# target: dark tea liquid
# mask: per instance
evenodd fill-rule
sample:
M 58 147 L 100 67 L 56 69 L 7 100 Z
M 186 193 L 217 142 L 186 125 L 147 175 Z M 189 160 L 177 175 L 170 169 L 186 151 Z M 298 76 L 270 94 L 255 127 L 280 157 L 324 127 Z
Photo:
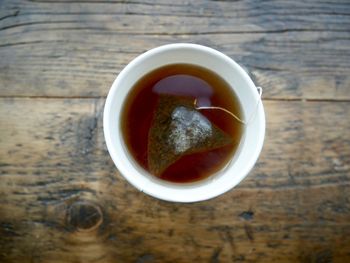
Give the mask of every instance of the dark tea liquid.
M 134 86 L 128 95 L 123 107 L 121 123 L 122 134 L 129 152 L 141 167 L 148 171 L 148 136 L 157 107 L 159 97 L 164 94 L 176 96 L 187 97 L 197 101 L 197 107 L 206 107 L 210 106 L 221 107 L 231 112 L 242 119 L 240 103 L 228 83 L 215 73 L 200 66 L 188 64 L 171 64 L 154 70 L 142 77 Z M 223 147 L 212 150 L 182 156 L 179 160 L 172 164 L 163 172 L 158 177 L 164 180 L 179 183 L 187 183 L 201 180 L 206 178 L 223 168 L 230 160 L 238 147 L 243 131 L 243 126 L 231 116 L 223 111 L 219 110 L 197 110 L 203 115 L 213 124 L 232 137 L 232 143 Z

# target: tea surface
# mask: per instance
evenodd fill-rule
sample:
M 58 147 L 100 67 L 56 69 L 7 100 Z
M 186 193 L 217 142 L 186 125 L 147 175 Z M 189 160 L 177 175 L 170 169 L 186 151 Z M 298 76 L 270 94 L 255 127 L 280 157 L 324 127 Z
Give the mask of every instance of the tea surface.
M 187 183 L 201 180 L 206 178 L 223 168 L 230 160 L 238 147 L 244 127 L 231 116 L 223 111 L 219 110 L 203 109 L 197 108 L 214 106 L 224 108 L 242 119 L 239 101 L 227 83 L 214 72 L 199 66 L 188 64 L 172 64 L 154 70 L 145 75 L 134 85 L 123 106 L 121 129 L 125 143 L 131 155 L 139 165 L 152 174 L 163 180 L 179 183 Z

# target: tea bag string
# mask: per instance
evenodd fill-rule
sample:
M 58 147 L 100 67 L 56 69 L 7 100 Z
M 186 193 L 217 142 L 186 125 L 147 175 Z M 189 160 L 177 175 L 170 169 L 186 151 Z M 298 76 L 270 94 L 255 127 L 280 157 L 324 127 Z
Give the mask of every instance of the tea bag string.
M 194 106 L 196 110 L 220 110 L 225 112 L 231 116 L 235 119 L 240 123 L 244 125 L 248 125 L 251 121 L 255 115 L 257 111 L 257 109 L 261 101 L 262 93 L 262 88 L 260 87 L 256 87 L 259 95 L 259 98 L 254 110 L 247 121 L 245 121 L 241 119 L 236 115 L 228 110 L 224 108 L 215 106 L 207 106 L 197 107 L 197 99 L 194 100 Z

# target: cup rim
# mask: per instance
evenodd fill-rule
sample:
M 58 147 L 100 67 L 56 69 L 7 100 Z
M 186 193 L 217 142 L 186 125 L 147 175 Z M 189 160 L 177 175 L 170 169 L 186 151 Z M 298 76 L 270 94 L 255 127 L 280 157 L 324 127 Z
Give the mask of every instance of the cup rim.
M 126 150 L 120 145 L 114 145 L 111 138 L 110 115 L 112 111 L 112 105 L 118 91 L 118 85 L 122 79 L 126 77 L 133 68 L 143 61 L 160 52 L 164 52 L 183 48 L 195 49 L 219 57 L 224 60 L 232 66 L 244 80 L 249 88 L 256 89 L 255 85 L 246 72 L 232 59 L 226 55 L 212 48 L 196 44 L 188 43 L 175 43 L 160 46 L 147 51 L 133 59 L 118 75 L 114 81 L 111 87 L 106 100 L 103 117 L 103 123 L 104 135 L 108 151 L 114 163 L 122 176 L 136 188 L 145 193 L 156 198 L 168 201 L 187 203 L 208 200 L 216 197 L 228 191 L 240 183 L 248 174 L 255 164 L 261 152 L 265 135 L 265 115 L 263 106 L 261 102 L 259 103 L 256 115 L 261 129 L 257 134 L 258 138 L 253 154 L 249 157 L 249 161 L 242 171 L 240 176 L 228 184 L 222 185 L 214 191 L 194 191 L 194 188 L 182 187 L 171 188 L 172 183 L 162 185 L 162 184 L 149 178 L 145 181 L 140 176 L 145 176 L 136 168 L 132 162 L 128 159 L 129 163 L 125 164 L 126 159 L 121 160 L 120 155 L 124 156 Z M 159 187 L 144 187 L 147 182 L 151 184 L 158 184 Z M 139 173 L 136 177 L 133 173 Z

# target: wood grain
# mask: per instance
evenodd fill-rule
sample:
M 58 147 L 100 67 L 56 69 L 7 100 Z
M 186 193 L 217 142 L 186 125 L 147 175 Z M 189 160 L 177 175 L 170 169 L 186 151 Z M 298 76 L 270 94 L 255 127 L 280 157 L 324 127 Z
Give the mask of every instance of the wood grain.
M 350 262 L 350 12 L 349 0 L 272 1 L 146 0 L 0 0 L 0 262 L 71 263 L 79 262 L 124 263 L 211 262 Z M 210 46 L 224 52 L 246 68 L 257 85 L 264 87 L 264 103 L 267 119 L 267 133 L 262 155 L 252 172 L 237 188 L 215 199 L 195 204 L 177 204 L 160 201 L 139 192 L 125 181 L 111 161 L 104 142 L 102 124 L 102 111 L 106 95 L 115 77 L 128 62 L 139 54 L 153 47 L 173 42 L 191 42 Z
M 166 43 L 183 42 L 192 42 L 207 45 L 222 51 L 247 68 L 257 84 L 265 88 L 264 98 L 281 99 L 307 99 L 346 100 L 350 99 L 349 91 L 350 79 L 350 6 L 348 1 L 208 1 L 102 1 L 61 1 L 39 0 L 25 1 L 14 0 L 0 2 L 0 96 L 7 97 L 14 96 L 99 97 L 106 95 L 112 82 L 120 70 L 132 59 L 139 54 L 149 49 Z
M 174 204 L 156 200 L 139 192 L 126 182 L 116 170 L 106 150 L 103 137 L 102 122 L 103 99 L 3 98 L 0 102 L 0 181 L 0 262 L 252 262 L 346 262 L 350 260 L 350 137 L 349 102 L 264 101 L 267 117 L 267 135 L 263 152 L 255 169 L 237 188 L 222 196 L 206 202 L 191 204 Z

